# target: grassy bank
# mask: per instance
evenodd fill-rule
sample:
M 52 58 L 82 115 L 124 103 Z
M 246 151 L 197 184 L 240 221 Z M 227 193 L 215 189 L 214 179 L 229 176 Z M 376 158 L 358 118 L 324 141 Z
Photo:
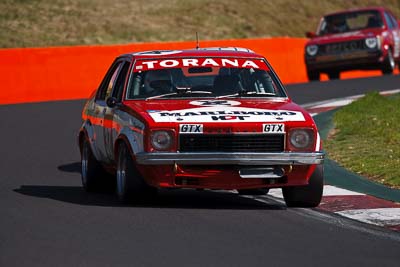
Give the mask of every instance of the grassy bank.
M 361 99 L 341 109 L 335 114 L 334 119 L 335 128 L 325 143 L 325 149 L 330 157 L 346 168 L 354 172 L 372 179 L 383 184 L 395 187 L 400 188 L 400 99 L 400 95 L 389 97 L 382 96 L 377 93 L 370 93 Z
M 161 41 L 194 40 L 196 30 L 202 40 L 218 39 L 247 38 L 281 36 L 304 37 L 304 32 L 314 30 L 322 14 L 352 7 L 384 5 L 389 8 L 400 18 L 399 0 L 354 0 L 350 1 L 336 0 L 325 1 L 295 0 L 280 0 L 276 1 L 258 0 L 220 0 L 216 1 L 206 0 L 171 0 L 167 1 L 153 0 L 1 0 L 0 4 L 0 48 L 96 44 L 106 44 Z

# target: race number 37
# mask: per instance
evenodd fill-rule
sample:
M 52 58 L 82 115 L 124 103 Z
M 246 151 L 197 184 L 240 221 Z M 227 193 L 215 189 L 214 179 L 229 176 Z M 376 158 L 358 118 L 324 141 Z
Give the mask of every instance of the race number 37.
M 284 124 L 263 124 L 263 133 L 285 133 Z
M 187 134 L 191 133 L 191 134 L 195 133 L 198 134 L 202 134 L 203 132 L 203 125 L 201 124 L 181 124 L 180 127 L 180 133 L 183 134 Z

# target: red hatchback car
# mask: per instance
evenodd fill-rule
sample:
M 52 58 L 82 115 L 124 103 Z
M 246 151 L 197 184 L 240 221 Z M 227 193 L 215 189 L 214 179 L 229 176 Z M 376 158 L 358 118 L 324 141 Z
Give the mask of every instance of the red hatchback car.
M 247 49 L 239 48 L 209 48 L 178 51 L 151 51 L 120 55 L 111 66 L 100 85 L 86 103 L 83 112 L 83 124 L 79 132 L 79 146 L 81 153 L 83 187 L 88 191 L 95 190 L 110 173 L 116 178 L 116 194 L 123 203 L 129 200 L 139 201 L 150 196 L 160 188 L 235 189 L 244 194 L 266 193 L 269 188 L 283 188 L 283 195 L 288 206 L 314 207 L 320 203 L 323 189 L 323 166 L 324 154 L 316 126 L 311 116 L 303 109 L 291 101 L 278 78 L 265 58 Z
M 391 74 L 395 67 L 396 62 L 400 62 L 400 32 L 399 23 L 395 18 L 392 12 L 386 9 L 379 7 L 374 8 L 369 8 L 355 9 L 328 14 L 321 19 L 318 27 L 316 33 L 308 32 L 307 37 L 312 38 L 306 43 L 305 50 L 305 60 L 308 77 L 310 81 L 315 80 L 319 80 L 320 73 L 326 73 L 330 79 L 339 79 L 341 71 L 352 70 L 381 70 L 383 74 Z

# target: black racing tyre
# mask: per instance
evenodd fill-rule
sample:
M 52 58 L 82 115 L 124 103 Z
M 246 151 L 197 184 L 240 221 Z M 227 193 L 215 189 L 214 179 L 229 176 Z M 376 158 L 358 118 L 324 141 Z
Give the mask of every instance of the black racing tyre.
M 126 145 L 121 142 L 118 146 L 117 170 L 116 175 L 116 193 L 119 200 L 123 203 L 135 202 L 136 203 L 144 201 L 149 199 L 156 191 L 156 189 L 146 184 L 146 183 L 136 168 L 132 158 Z
M 307 70 L 307 76 L 309 81 L 319 81 L 320 79 L 320 73 L 316 71 L 313 71 Z
M 258 188 L 256 189 L 239 189 L 237 190 L 240 195 L 265 195 L 269 192 L 269 188 Z
M 328 73 L 328 76 L 330 80 L 332 80 L 339 79 L 340 77 L 340 72 L 338 71 L 332 71 Z
M 290 207 L 315 207 L 319 205 L 321 201 L 323 193 L 323 164 L 317 166 L 314 172 L 310 177 L 309 184 L 304 186 L 284 187 L 282 189 L 283 196 L 287 206 Z
M 390 48 L 389 50 L 388 48 L 388 53 L 386 58 L 385 59 L 383 63 L 382 69 L 382 73 L 386 75 L 388 74 L 392 74 L 395 68 L 395 61 L 393 55 Z
M 81 179 L 83 188 L 88 192 L 98 191 L 103 184 L 105 173 L 100 163 L 98 162 L 93 154 L 89 141 L 85 138 L 82 143 L 81 154 Z

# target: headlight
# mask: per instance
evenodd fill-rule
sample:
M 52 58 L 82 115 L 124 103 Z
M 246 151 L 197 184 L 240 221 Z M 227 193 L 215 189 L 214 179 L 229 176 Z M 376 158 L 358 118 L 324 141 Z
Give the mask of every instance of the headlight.
M 376 48 L 378 47 L 379 43 L 378 38 L 374 37 L 370 38 L 365 39 L 365 43 L 367 47 L 371 49 Z
M 151 133 L 150 140 L 152 146 L 155 150 L 162 151 L 170 150 L 173 144 L 173 133 L 169 131 L 163 130 L 157 130 L 159 131 L 154 131 Z
M 294 150 L 301 150 L 305 151 L 308 150 L 312 150 L 315 142 L 314 139 L 314 130 L 312 129 L 304 128 L 300 128 L 298 129 L 293 129 L 289 131 L 289 138 L 290 148 Z
M 316 45 L 310 45 L 306 47 L 306 51 L 309 56 L 315 56 L 317 54 L 318 50 L 318 46 Z

